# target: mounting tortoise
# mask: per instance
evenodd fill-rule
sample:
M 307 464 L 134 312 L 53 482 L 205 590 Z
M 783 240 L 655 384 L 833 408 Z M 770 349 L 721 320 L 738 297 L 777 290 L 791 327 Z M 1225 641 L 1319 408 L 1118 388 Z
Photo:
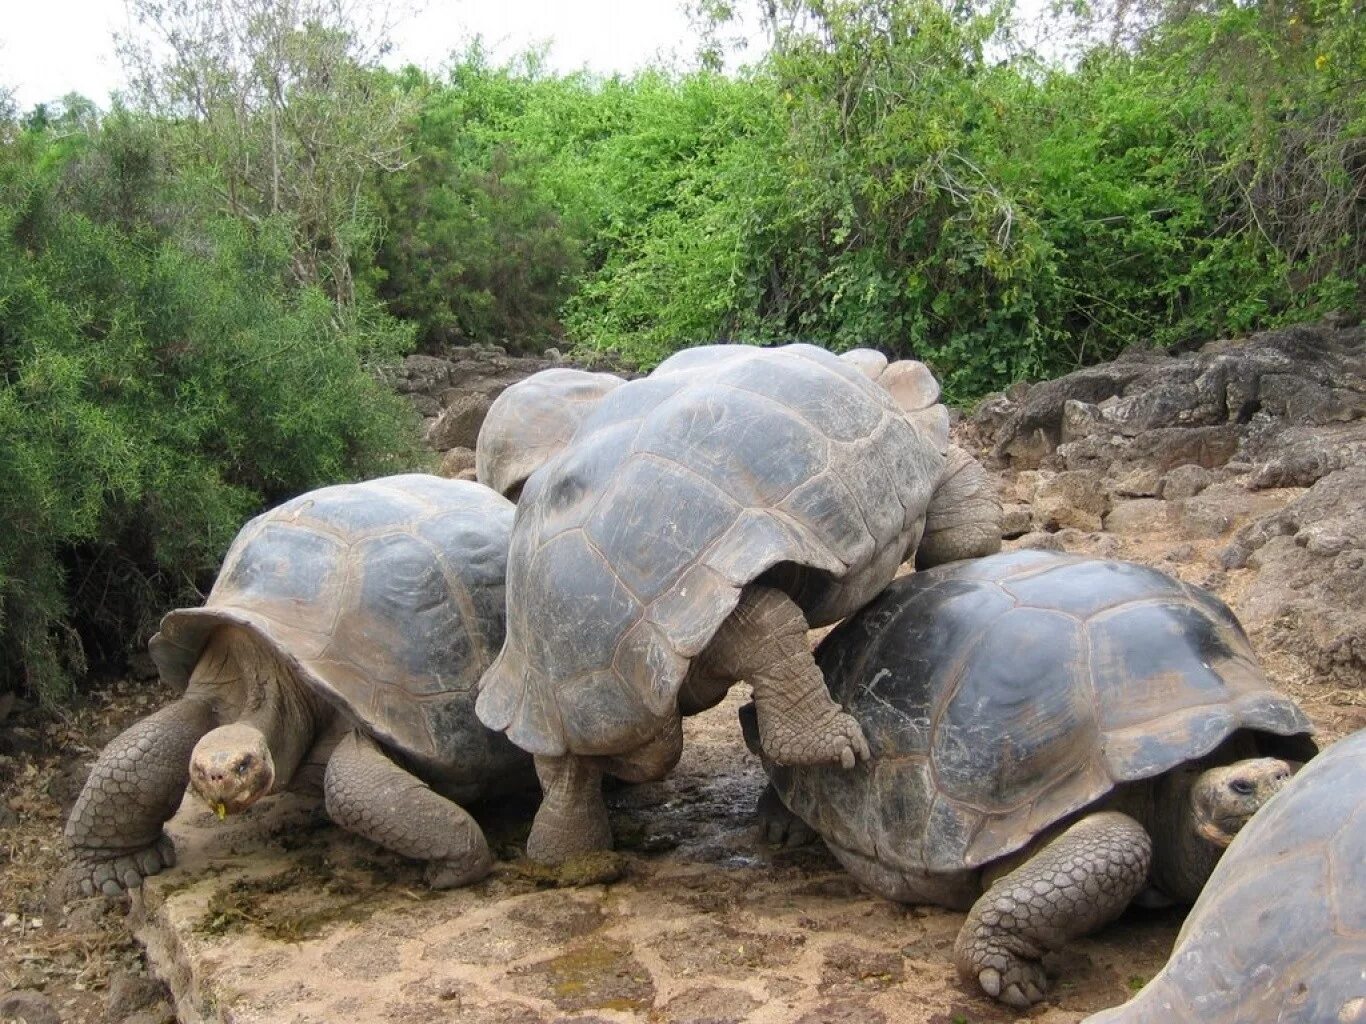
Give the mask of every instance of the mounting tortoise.
M 528 476 L 518 505 L 508 562 L 508 634 L 503 649 L 482 680 L 476 710 L 482 721 L 534 755 L 544 795 L 527 847 L 531 858 L 552 863 L 612 843 L 600 786 L 603 772 L 631 781 L 661 777 L 681 753 L 680 716 L 712 706 L 741 678 L 754 687 L 762 743 L 779 763 L 854 763 L 868 751 L 860 726 L 831 701 L 806 643 L 807 627 L 837 622 L 882 590 L 934 525 L 933 554 L 942 560 L 984 553 L 999 548 L 999 505 L 985 474 L 949 457 L 947 416 L 931 373 L 920 363 L 842 359 L 810 345 L 777 347 L 709 346 L 676 353 L 648 376 L 607 390 L 561 450 Z
M 495 400 L 481 425 L 476 444 L 476 479 L 516 502 L 528 477 L 562 450 L 605 395 L 626 381 L 612 374 L 567 368 L 553 368 L 535 373 L 505 389 Z M 970 553 L 986 554 L 999 548 L 1000 511 L 991 496 L 993 491 L 984 469 L 960 447 L 951 444 L 916 554 L 921 564 L 939 564 Z M 880 384 L 911 413 L 925 408 L 924 415 L 933 421 L 942 411 L 923 390 L 937 387 L 921 363 L 910 361 L 891 362 L 876 350 L 855 349 L 840 354 L 839 359 Z M 974 528 L 980 534 L 976 539 L 966 536 Z M 728 354 L 728 346 L 709 349 Z M 931 422 L 932 430 L 939 431 L 940 424 Z
M 892 900 L 971 909 L 955 944 L 960 972 L 992 996 L 1019 1007 L 1039 1001 L 1046 990 L 1041 955 L 1116 918 L 1136 896 L 1186 903 L 1195 899 L 1231 837 L 1315 750 L 1304 713 L 1268 684 L 1235 617 L 1217 598 L 1154 570 L 1122 562 L 1025 550 L 944 566 L 900 579 L 823 641 L 815 655 L 835 699 L 865 730 L 873 756 L 855 771 L 776 763 L 759 749 L 781 802 L 819 835 L 863 886 Z M 756 746 L 752 706 L 741 712 L 750 746 Z
M 118 735 L 102 752 L 65 825 L 75 888 L 88 895 L 117 896 L 175 861 L 172 843 L 161 826 L 176 811 L 187 784 L 221 816 L 243 810 L 271 791 L 320 786 L 332 821 L 407 857 L 428 861 L 427 879 L 435 888 L 462 884 L 487 874 L 492 861 L 481 829 L 459 804 L 514 787 L 535 785 L 529 758 L 499 734 L 481 727 L 474 714 L 475 685 L 504 638 L 504 572 L 514 506 L 481 484 L 413 474 L 313 490 L 255 518 L 237 535 L 204 607 L 170 612 L 150 645 L 162 679 L 187 686 L 182 697 Z
M 1279 1024 L 1366 1024 L 1366 731 L 1358 732 L 1328 747 L 1285 786 L 1231 843 L 1186 920 L 1167 966 L 1128 1003 L 1088 1018 L 1086 1024 L 1233 1024 L 1244 1021 L 1275 1021 Z

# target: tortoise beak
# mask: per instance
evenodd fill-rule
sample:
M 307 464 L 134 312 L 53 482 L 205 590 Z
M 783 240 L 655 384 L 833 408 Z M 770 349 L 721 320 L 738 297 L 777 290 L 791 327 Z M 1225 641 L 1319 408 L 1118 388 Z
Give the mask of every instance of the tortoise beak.
M 224 803 L 219 802 L 212 805 L 212 808 L 220 821 L 225 819 L 227 815 L 227 809 Z

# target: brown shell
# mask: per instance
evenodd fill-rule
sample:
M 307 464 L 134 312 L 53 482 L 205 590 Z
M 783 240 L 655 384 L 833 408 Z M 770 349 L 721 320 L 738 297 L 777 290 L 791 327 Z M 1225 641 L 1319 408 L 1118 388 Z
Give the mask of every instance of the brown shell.
M 253 518 L 234 540 L 205 606 L 168 613 L 149 649 L 163 677 L 171 683 L 186 684 L 211 630 L 229 622 L 245 627 L 273 649 L 309 683 L 383 741 L 426 762 L 447 767 L 455 757 L 476 761 L 495 738 L 480 728 L 472 712 L 477 681 L 502 642 L 506 554 L 514 506 L 481 484 L 413 474 L 318 489 Z
M 771 776 L 785 803 L 831 843 L 899 870 L 950 872 L 981 866 L 1027 844 L 1040 831 L 1108 794 L 1117 784 L 1150 778 L 1211 751 L 1238 729 L 1256 732 L 1274 751 L 1303 758 L 1313 753 L 1309 722 L 1297 706 L 1268 683 L 1241 628 L 1227 607 L 1210 594 L 1146 567 L 1111 560 L 1024 550 L 946 565 L 899 580 L 823 642 L 816 655 L 835 699 L 861 723 L 873 752 L 872 760 L 850 771 L 822 767 L 772 768 Z
M 482 721 L 536 755 L 619 753 L 648 739 L 659 720 L 675 712 L 677 692 L 691 663 L 735 606 L 742 587 L 760 577 L 792 594 L 813 625 L 835 621 L 855 610 L 885 586 L 919 539 L 929 498 L 944 466 L 943 452 L 889 396 L 850 363 L 809 345 L 766 350 L 742 346 L 709 346 L 676 354 L 647 378 L 629 382 L 606 395 L 566 449 L 530 479 L 519 504 L 509 559 L 509 640 L 483 680 L 477 710 Z

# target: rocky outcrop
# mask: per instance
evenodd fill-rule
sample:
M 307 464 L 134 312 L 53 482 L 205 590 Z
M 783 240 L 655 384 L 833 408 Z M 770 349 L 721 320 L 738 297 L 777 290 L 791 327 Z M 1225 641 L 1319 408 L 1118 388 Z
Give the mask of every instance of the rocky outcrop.
M 1323 449 L 1324 466 L 1350 452 L 1359 433 L 1336 426 L 1360 421 L 1366 401 L 1366 329 L 1306 325 L 1258 334 L 1245 340 L 1216 342 L 1188 355 L 1173 356 L 1147 351 L 1134 351 L 1109 364 L 1089 368 L 985 402 L 973 418 L 993 436 L 995 456 L 1015 468 L 1084 469 L 1117 461 L 1170 468 L 1190 463 L 1211 469 L 1228 463 L 1241 446 L 1247 455 L 1266 461 L 1290 429 L 1288 442 L 1299 442 L 1299 464 L 1312 463 L 1316 443 Z M 1331 440 L 1316 442 L 1314 428 L 1334 427 Z
M 508 386 L 534 373 L 556 366 L 573 366 L 634 376 L 611 359 L 594 362 L 568 361 L 551 348 L 544 357 L 511 356 L 496 346 L 469 346 L 449 349 L 444 356 L 416 354 L 408 356 L 398 365 L 383 371 L 383 378 L 395 391 L 408 397 L 424 420 L 424 436 L 428 447 L 441 454 L 458 448 L 474 449 L 478 431 L 494 399 Z
M 1108 533 L 1119 538 L 1141 539 L 1159 533 L 1209 549 L 1213 572 L 1250 570 L 1253 576 L 1239 611 L 1247 624 L 1276 633 L 1279 646 L 1297 652 L 1323 677 L 1351 686 L 1366 685 L 1366 343 L 1366 327 L 1319 324 L 1292 327 L 1210 345 L 1182 356 L 1139 350 L 1106 364 L 985 399 L 964 426 L 1005 481 L 1008 524 L 1029 546 L 1048 546 L 1047 535 Z

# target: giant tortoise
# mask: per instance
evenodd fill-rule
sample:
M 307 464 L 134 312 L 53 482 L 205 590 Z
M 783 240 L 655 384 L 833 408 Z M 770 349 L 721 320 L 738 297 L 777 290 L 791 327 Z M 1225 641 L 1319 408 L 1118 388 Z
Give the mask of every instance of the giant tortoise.
M 1366 730 L 1334 743 L 1294 777 L 1236 837 L 1218 864 L 1187 918 L 1167 966 L 1127 1004 L 1088 1018 L 1086 1024 L 1238 1024 L 1264 1021 L 1279 1024 L 1366 1024 Z
M 412 474 L 314 490 L 256 517 L 236 537 L 204 607 L 169 612 L 151 643 L 151 654 L 164 680 L 187 688 L 181 698 L 122 732 L 101 752 L 64 830 L 74 860 L 72 881 L 82 893 L 116 896 L 174 861 L 173 845 L 161 826 L 176 810 L 187 784 L 220 815 L 241 811 L 271 791 L 321 786 L 331 820 L 407 857 L 428 861 L 427 878 L 437 888 L 461 884 L 486 874 L 492 862 L 483 833 L 459 804 L 515 785 L 535 785 L 530 759 L 501 735 L 481 727 L 474 714 L 475 685 L 503 639 L 505 567 L 513 504 L 480 484 Z
M 681 747 L 680 715 L 715 704 L 741 678 L 754 688 L 762 745 L 775 762 L 853 764 L 868 751 L 860 726 L 831 701 L 811 656 L 805 631 L 851 614 L 886 586 L 934 520 L 937 557 L 963 557 L 999 548 L 999 505 L 984 474 L 949 471 L 947 417 L 931 373 L 920 363 L 899 362 L 876 373 L 810 345 L 778 347 L 708 346 L 677 353 L 648 376 L 608 390 L 564 447 L 525 480 L 509 553 L 507 641 L 479 686 L 478 717 L 534 755 L 544 795 L 528 845 L 529 856 L 549 863 L 611 844 L 600 782 L 603 771 L 631 780 L 658 777 L 676 761 Z M 961 530 L 934 512 L 941 500 L 962 516 Z
M 604 396 L 626 382 L 616 375 L 559 367 L 537 372 L 509 386 L 494 400 L 481 425 L 476 442 L 476 479 L 516 502 L 530 474 L 559 453 Z
M 900 579 L 822 642 L 816 658 L 836 701 L 863 726 L 872 753 L 855 771 L 776 763 L 760 748 L 773 785 L 785 806 L 815 830 L 860 884 L 893 900 L 971 910 L 954 947 L 960 971 L 992 996 L 1023 1007 L 1044 997 L 1042 954 L 1113 919 L 1143 890 L 1147 899 L 1192 902 L 1232 836 L 1315 749 L 1304 713 L 1268 684 L 1233 613 L 1212 595 L 1151 569 L 1123 562 L 1034 551 L 1019 551 L 939 567 Z M 747 738 L 754 744 L 753 711 L 745 708 Z
M 528 477 L 564 449 L 604 396 L 626 381 L 613 374 L 558 367 L 537 372 L 506 388 L 493 403 L 480 428 L 476 444 L 476 478 L 516 502 Z M 946 459 L 916 552 L 917 564 L 933 565 L 974 553 L 987 553 L 999 548 L 1000 510 L 994 499 L 992 487 L 981 464 L 956 445 L 949 445 Z M 926 429 L 935 437 L 948 428 L 944 407 L 933 403 L 937 386 L 923 364 L 911 360 L 889 361 L 884 354 L 872 349 L 855 349 L 839 354 L 841 360 L 884 388 L 909 413 L 918 415 Z M 714 346 L 702 351 L 729 355 L 729 346 Z

